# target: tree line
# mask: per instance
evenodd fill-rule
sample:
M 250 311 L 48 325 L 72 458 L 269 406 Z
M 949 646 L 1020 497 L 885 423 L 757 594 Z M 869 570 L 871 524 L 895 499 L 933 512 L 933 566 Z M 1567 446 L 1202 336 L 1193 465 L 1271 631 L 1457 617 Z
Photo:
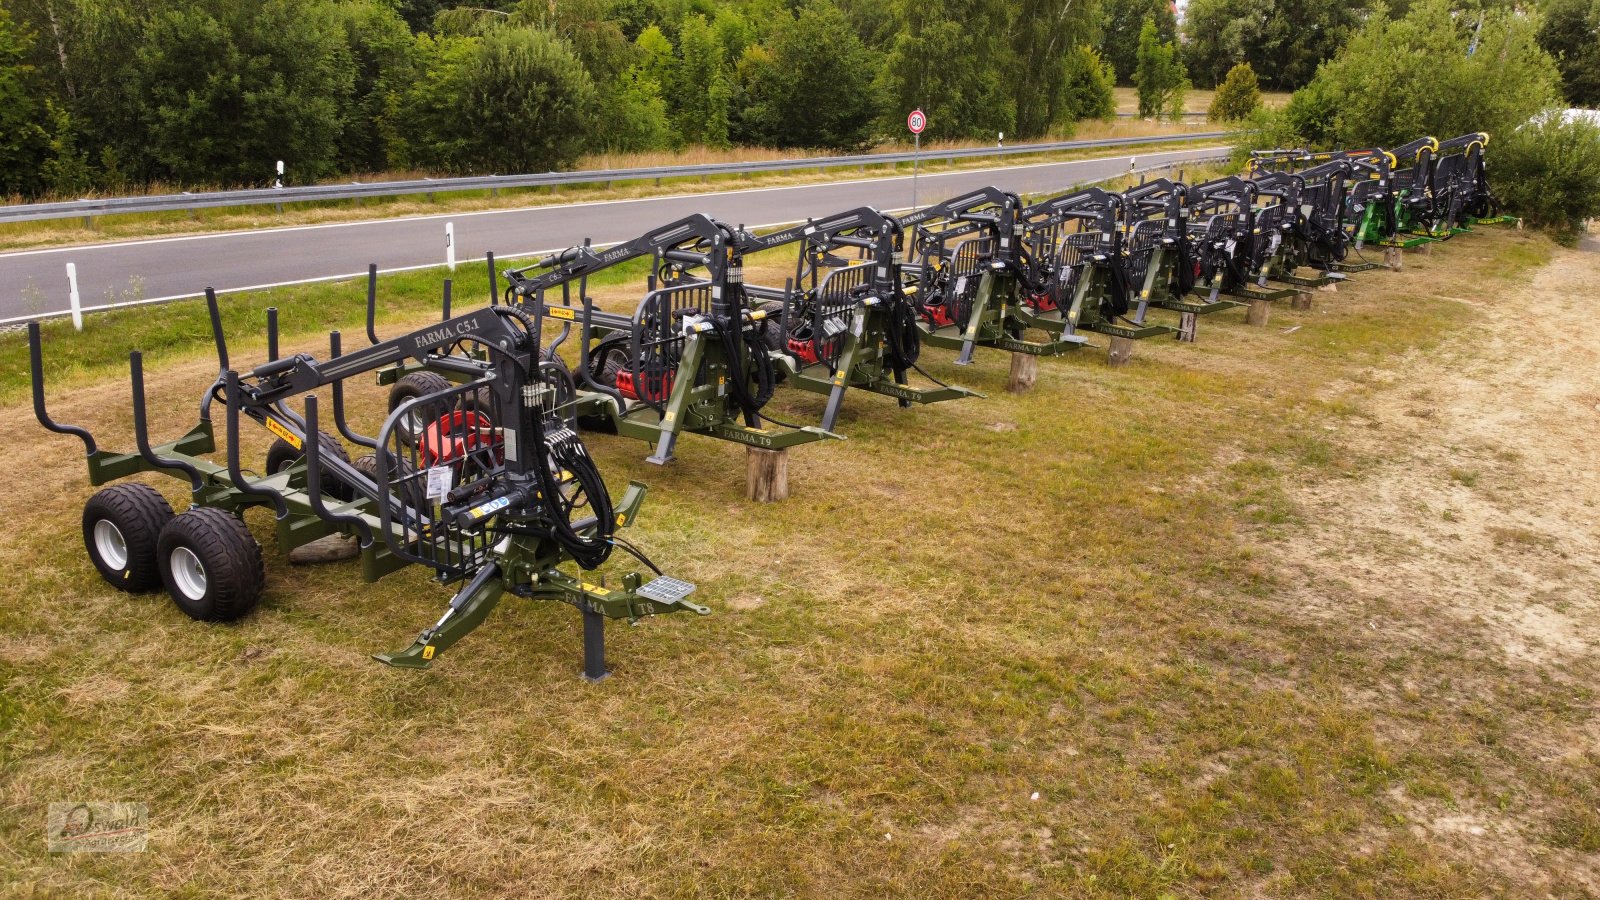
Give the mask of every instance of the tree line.
M 1027 139 L 1068 132 L 1078 120 L 1112 115 L 1114 83 L 1137 84 L 1143 116 L 1177 114 L 1189 85 L 1218 86 L 1240 63 L 1249 65 L 1248 92 L 1304 88 L 1367 21 L 1405 12 L 1346 0 L 1191 0 L 1181 39 L 1171 0 L 514 0 L 0 0 L 0 194 L 29 196 L 133 188 L 157 182 L 182 185 L 260 185 L 272 181 L 274 161 L 286 160 L 291 183 L 398 168 L 457 174 L 561 169 L 587 153 L 674 150 L 690 145 L 859 149 L 904 133 L 905 112 L 919 106 L 929 113 L 928 139 Z M 1600 94 L 1600 0 L 1549 0 L 1539 41 L 1549 49 L 1570 94 Z

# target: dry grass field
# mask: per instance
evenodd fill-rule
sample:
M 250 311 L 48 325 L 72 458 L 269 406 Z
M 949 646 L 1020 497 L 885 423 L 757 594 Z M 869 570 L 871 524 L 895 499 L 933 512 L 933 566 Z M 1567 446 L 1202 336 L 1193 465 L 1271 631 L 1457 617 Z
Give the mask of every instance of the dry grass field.
M 487 624 L 426 673 L 385 669 L 367 654 L 405 645 L 447 599 L 419 570 L 363 586 L 353 563 L 292 567 L 272 549 L 268 515 L 249 516 L 268 553 L 268 594 L 255 614 L 233 627 L 189 622 L 163 595 L 128 597 L 102 584 L 83 555 L 78 514 L 89 493 L 77 444 L 32 425 L 18 335 L 0 336 L 0 406 L 14 424 L 0 567 L 0 896 L 33 896 L 1002 897 L 1577 897 L 1600 892 L 1600 721 L 1596 702 L 1600 520 L 1600 338 L 1586 325 L 1600 254 L 1565 250 L 1534 234 L 1485 228 L 1318 297 L 1311 312 L 1275 308 L 1269 328 L 1248 328 L 1238 310 L 1203 320 L 1198 345 L 1146 341 L 1126 368 L 1108 369 L 1101 349 L 1044 362 L 1034 392 L 1006 394 L 1007 355 L 983 351 L 970 369 L 927 349 L 927 369 L 989 396 L 903 411 L 883 397 L 850 395 L 839 428 L 851 438 L 791 451 L 791 501 L 759 507 L 742 501 L 743 450 L 689 435 L 672 467 L 649 467 L 644 444 L 598 435 L 588 441 L 614 489 L 635 478 L 652 486 L 633 539 L 715 611 L 609 628 L 613 678 L 595 687 L 578 679 L 578 615 L 507 598 Z M 126 348 L 145 345 L 156 429 L 185 429 L 215 362 L 193 303 L 92 317 L 84 335 L 48 325 L 52 410 L 128 447 Z M 227 299 L 236 362 L 261 357 L 260 307 L 282 307 L 291 350 L 323 348 L 323 328 L 360 333 L 361 287 L 315 285 Z M 147 802 L 152 832 L 143 854 L 48 854 L 45 806 L 60 799 Z M 437 272 L 386 278 L 385 334 L 427 320 Z M 822 398 L 787 392 L 774 401 L 778 419 L 816 421 Z M 632 269 L 600 289 L 619 308 L 638 295 Z M 356 398 L 369 424 L 384 396 L 375 385 Z M 752 281 L 784 268 L 771 259 L 751 266 Z M 151 479 L 177 503 L 177 481 Z

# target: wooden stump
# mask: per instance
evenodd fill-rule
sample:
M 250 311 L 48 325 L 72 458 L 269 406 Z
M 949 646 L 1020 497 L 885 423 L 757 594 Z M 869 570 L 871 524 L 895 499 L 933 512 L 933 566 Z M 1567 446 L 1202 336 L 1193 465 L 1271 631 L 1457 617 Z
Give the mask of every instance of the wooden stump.
M 1308 311 L 1312 309 L 1313 303 L 1313 295 L 1309 292 L 1301 292 L 1294 295 L 1291 302 L 1291 309 L 1298 311 Z
M 334 534 L 295 548 L 289 552 L 288 557 L 291 564 L 314 564 L 347 560 L 359 557 L 361 550 L 357 538 Z
M 1384 253 L 1384 265 L 1393 271 L 1397 272 L 1403 270 L 1403 264 L 1401 250 L 1397 247 L 1386 247 Z
M 1248 307 L 1246 320 L 1248 325 L 1258 327 L 1267 327 L 1270 315 L 1270 302 L 1263 299 L 1250 299 Z
M 1338 282 L 1330 282 L 1317 288 L 1322 292 L 1331 293 L 1337 293 L 1339 289 L 1339 285 Z
M 1112 367 L 1120 367 L 1125 365 L 1131 358 L 1133 354 L 1135 343 L 1134 339 L 1122 337 L 1111 337 L 1108 351 L 1108 365 Z
M 787 476 L 787 449 L 774 451 L 747 446 L 747 499 L 760 503 L 777 502 L 787 499 L 789 495 Z
M 1036 384 L 1038 372 L 1038 357 L 1032 354 L 1022 353 L 1012 353 L 1010 373 L 1006 389 L 1014 394 L 1028 391 Z
M 1178 332 L 1175 336 L 1178 341 L 1194 343 L 1197 337 L 1198 314 L 1190 312 L 1180 313 L 1180 323 Z
M 1418 247 L 1419 252 L 1425 255 L 1432 255 L 1433 249 L 1433 242 L 1425 242 Z

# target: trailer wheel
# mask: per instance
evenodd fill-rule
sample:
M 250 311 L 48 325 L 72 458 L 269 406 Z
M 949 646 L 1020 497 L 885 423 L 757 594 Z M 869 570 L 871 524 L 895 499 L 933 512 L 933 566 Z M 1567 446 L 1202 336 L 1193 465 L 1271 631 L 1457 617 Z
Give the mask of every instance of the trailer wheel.
M 303 451 L 295 448 L 280 437 L 270 445 L 265 462 L 265 470 L 268 475 L 276 474 L 301 461 L 305 455 Z M 347 503 L 355 497 L 354 488 L 330 473 L 323 480 L 324 492 Z M 347 451 L 341 442 L 326 432 L 319 431 L 320 449 L 323 457 L 333 456 L 345 462 L 350 462 Z
M 388 401 L 388 410 L 391 414 L 404 403 L 414 398 L 440 393 L 451 389 L 454 385 L 442 376 L 432 372 L 421 371 L 407 374 L 398 380 L 390 391 Z M 404 437 L 410 442 L 417 440 L 430 422 L 424 422 L 415 414 L 397 424 Z
M 767 301 L 760 304 L 755 308 L 768 314 L 759 324 L 758 329 L 764 343 L 769 350 L 786 352 L 787 348 L 783 344 L 781 332 L 784 303 L 776 301 Z
M 201 507 L 189 510 L 172 519 L 161 532 L 157 546 L 157 554 L 162 582 L 180 610 L 192 618 L 204 621 L 231 622 L 244 617 L 257 605 L 264 583 L 264 565 L 261 547 L 240 519 L 222 509 Z
M 127 483 L 102 489 L 90 498 L 83 511 L 82 526 L 84 541 L 90 559 L 103 578 L 115 588 L 131 593 L 144 593 L 161 588 L 157 546 L 159 535 L 175 514 L 166 499 L 155 489 L 143 484 Z

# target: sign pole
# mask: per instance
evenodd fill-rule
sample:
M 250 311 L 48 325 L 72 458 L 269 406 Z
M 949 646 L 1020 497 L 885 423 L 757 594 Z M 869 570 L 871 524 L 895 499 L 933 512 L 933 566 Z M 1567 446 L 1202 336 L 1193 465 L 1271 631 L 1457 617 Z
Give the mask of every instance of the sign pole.
M 913 201 L 912 206 L 914 211 L 917 207 L 917 196 L 918 178 L 920 167 L 920 135 L 927 125 L 926 114 L 918 107 L 907 116 L 907 126 L 914 136 L 913 177 Z

